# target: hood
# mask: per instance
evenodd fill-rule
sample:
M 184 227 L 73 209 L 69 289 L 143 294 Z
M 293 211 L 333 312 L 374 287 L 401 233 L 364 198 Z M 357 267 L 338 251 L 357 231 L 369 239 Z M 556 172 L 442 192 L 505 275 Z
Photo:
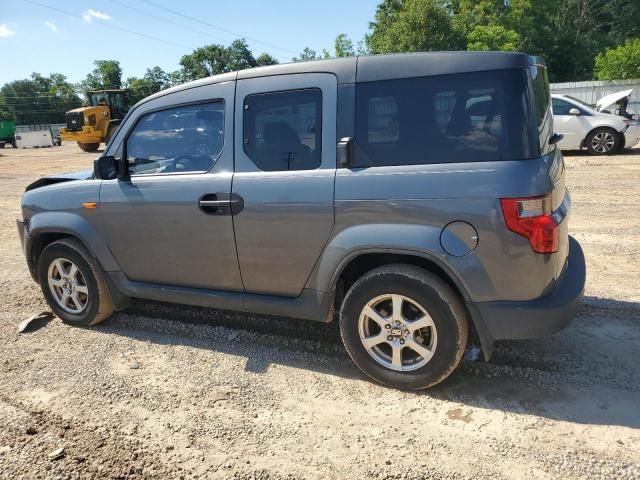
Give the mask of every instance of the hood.
M 603 97 L 597 101 L 596 106 L 596 110 L 601 111 L 606 108 L 622 99 L 626 97 L 630 97 L 633 91 L 633 89 L 623 91 L 614 93 Z
M 44 177 L 32 183 L 26 187 L 25 191 L 27 191 L 46 186 L 67 181 L 78 180 L 83 180 L 90 179 L 93 175 L 93 170 L 84 170 L 82 171 L 62 174 L 58 174 Z

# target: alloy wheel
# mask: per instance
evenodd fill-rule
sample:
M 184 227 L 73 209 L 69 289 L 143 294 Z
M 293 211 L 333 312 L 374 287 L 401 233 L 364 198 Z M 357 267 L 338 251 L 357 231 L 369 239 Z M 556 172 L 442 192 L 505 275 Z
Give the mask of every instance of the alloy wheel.
M 606 153 L 610 152 L 613 148 L 615 144 L 615 138 L 611 132 L 600 132 L 593 136 L 591 143 L 592 148 L 597 152 L 602 153 Z
M 437 330 L 432 318 L 424 307 L 414 300 L 405 296 L 396 294 L 384 294 L 376 297 L 366 304 L 359 317 L 358 327 L 361 342 L 369 355 L 378 363 L 383 366 L 396 371 L 411 371 L 422 367 L 428 363 L 434 355 L 437 345 Z
M 89 297 L 88 294 L 88 287 L 84 276 L 78 267 L 71 261 L 65 258 L 58 258 L 50 263 L 48 270 L 48 276 L 47 280 L 50 291 L 55 301 L 64 311 L 74 314 L 80 314 L 87 306 Z

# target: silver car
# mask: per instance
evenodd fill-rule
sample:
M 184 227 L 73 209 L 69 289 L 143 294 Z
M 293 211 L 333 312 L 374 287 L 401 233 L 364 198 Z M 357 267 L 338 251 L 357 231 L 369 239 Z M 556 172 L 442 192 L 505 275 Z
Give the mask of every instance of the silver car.
M 633 90 L 628 90 L 608 95 L 599 100 L 596 105 L 588 105 L 580 100 L 567 95 L 557 94 L 552 94 L 552 106 L 554 117 L 555 131 L 563 136 L 558 145 L 562 149 L 586 149 L 591 155 L 604 155 L 617 153 L 623 149 L 635 146 L 640 140 L 640 126 L 634 116 L 626 111 L 626 106 Z M 622 107 L 615 110 L 617 115 L 606 109 L 612 105 L 621 105 Z
M 550 92 L 543 59 L 518 53 L 460 52 L 355 57 L 257 68 L 202 79 L 149 96 L 132 108 L 91 172 L 43 178 L 26 188 L 18 228 L 31 274 L 55 313 L 68 325 L 87 326 L 101 322 L 136 298 L 326 321 L 338 320 L 347 352 L 364 373 L 379 382 L 403 389 L 422 389 L 439 383 L 454 371 L 469 344 L 480 345 L 488 360 L 495 340 L 531 338 L 556 333 L 571 321 L 582 299 L 586 267 L 580 245 L 568 235 L 570 198 L 565 186 L 565 166 L 553 129 Z

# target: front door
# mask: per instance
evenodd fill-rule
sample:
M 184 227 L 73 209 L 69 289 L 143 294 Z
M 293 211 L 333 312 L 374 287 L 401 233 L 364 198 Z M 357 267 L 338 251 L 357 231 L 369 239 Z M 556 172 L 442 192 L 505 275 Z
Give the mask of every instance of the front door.
M 244 200 L 244 209 L 233 217 L 240 268 L 245 289 L 249 293 L 259 293 L 294 297 L 300 294 L 333 229 L 334 219 L 333 203 L 336 162 L 336 119 L 337 81 L 335 75 L 311 73 L 241 80 L 237 81 L 236 100 L 235 172 L 232 191 Z
M 111 250 L 125 275 L 135 281 L 218 290 L 243 291 L 235 246 L 231 209 L 227 202 L 230 197 L 233 172 L 233 99 L 235 81 L 224 84 L 212 85 L 185 92 L 184 104 L 176 104 L 176 96 L 151 101 L 138 116 L 133 127 L 122 142 L 122 153 L 129 160 L 131 181 L 105 180 L 102 185 L 98 211 L 101 227 Z
M 578 115 L 568 113 L 573 109 L 577 110 L 582 113 L 582 111 L 572 104 L 561 99 L 553 98 L 552 103 L 554 118 L 554 133 L 562 134 L 563 137 L 559 144 L 560 148 L 580 148 L 582 140 L 584 139 L 588 130 L 588 122 L 579 113 Z

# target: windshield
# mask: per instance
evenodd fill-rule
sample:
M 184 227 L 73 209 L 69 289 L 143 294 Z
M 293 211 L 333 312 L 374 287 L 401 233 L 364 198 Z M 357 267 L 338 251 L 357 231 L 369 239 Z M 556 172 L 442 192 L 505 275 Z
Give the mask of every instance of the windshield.
M 89 94 L 89 102 L 91 106 L 104 105 L 108 105 L 108 95 L 109 94 L 101 92 L 103 93 L 93 93 Z
M 110 93 L 109 95 L 110 105 L 112 108 L 121 109 L 123 108 L 123 94 L 121 93 Z
M 594 105 L 590 104 L 588 104 L 574 97 L 568 95 L 564 95 L 564 97 L 571 100 L 576 103 L 577 103 L 582 106 L 594 109 Z

